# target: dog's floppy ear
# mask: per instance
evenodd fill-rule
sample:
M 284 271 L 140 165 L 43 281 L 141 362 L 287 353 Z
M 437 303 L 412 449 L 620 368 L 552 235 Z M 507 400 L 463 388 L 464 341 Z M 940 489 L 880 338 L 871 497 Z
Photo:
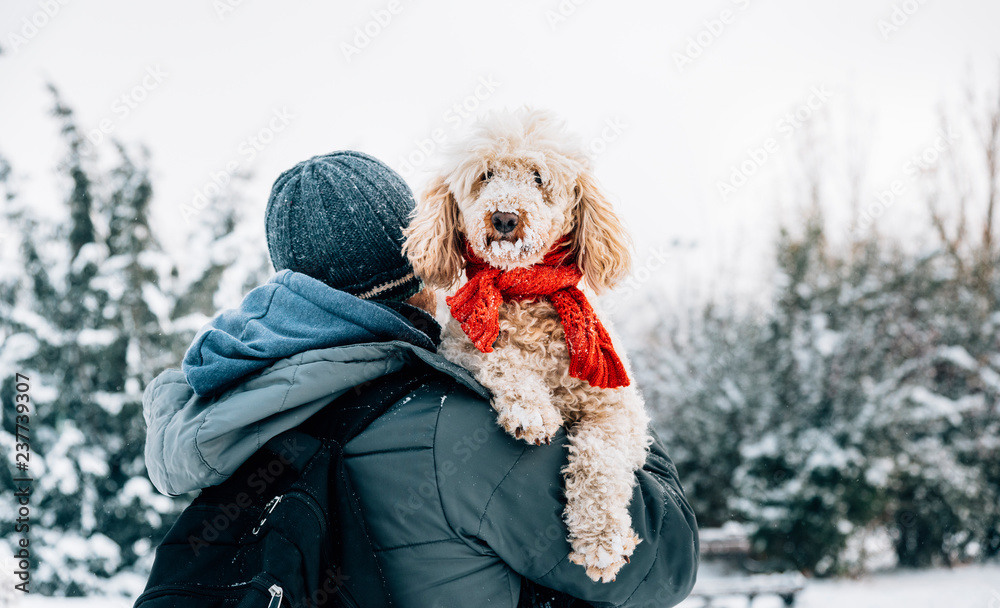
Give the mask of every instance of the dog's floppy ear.
M 404 231 L 405 241 L 402 252 L 408 257 L 418 276 L 431 286 L 446 289 L 457 281 L 464 266 L 464 260 L 461 250 L 460 226 L 456 201 L 443 177 L 436 177 L 417 203 L 411 222 Z
M 620 219 L 590 173 L 584 169 L 577 178 L 575 188 L 576 201 L 574 212 L 573 250 L 577 257 L 578 264 L 589 286 L 597 293 L 612 287 L 629 273 L 631 266 L 631 240 Z

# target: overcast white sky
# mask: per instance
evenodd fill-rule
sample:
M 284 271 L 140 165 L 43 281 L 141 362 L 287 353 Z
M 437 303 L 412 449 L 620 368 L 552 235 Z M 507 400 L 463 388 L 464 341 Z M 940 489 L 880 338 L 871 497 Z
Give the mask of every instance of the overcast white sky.
M 0 149 L 24 179 L 21 192 L 42 204 L 56 196 L 47 177 L 60 155 L 44 82 L 57 84 L 87 131 L 105 124 L 120 139 L 148 144 L 157 170 L 155 216 L 167 243 L 180 243 L 188 229 L 179 209 L 232 161 L 256 174 L 250 193 L 261 214 L 271 184 L 281 171 L 312 155 L 345 148 L 364 149 L 402 172 L 417 191 L 428 178 L 432 160 L 410 172 L 405 161 L 439 127 L 448 139 L 458 138 L 470 122 L 449 111 L 456 103 L 481 110 L 526 104 L 555 109 L 586 139 L 609 137 L 596 161 L 597 172 L 637 237 L 640 267 L 653 249 L 675 239 L 698 244 L 675 257 L 673 264 L 710 274 L 757 258 L 780 216 L 771 195 L 795 155 L 784 116 L 810 103 L 840 118 L 835 129 L 855 131 L 870 162 L 869 195 L 895 178 L 906 159 L 934 142 L 939 104 L 957 101 L 972 65 L 977 83 L 996 86 L 1000 65 L 1000 3 L 995 0 L 838 0 L 717 0 L 713 2 L 574 0 L 459 2 L 432 0 L 329 2 L 242 0 L 175 0 L 157 3 L 109 0 L 4 0 L 0 13 Z M 718 191 L 718 183 L 773 138 L 764 168 L 727 200 Z M 276 110 L 292 117 L 251 159 L 239 146 L 269 125 Z M 348 58 L 345 48 L 366 27 L 377 34 Z M 126 114 L 120 98 L 137 89 L 138 100 Z M 678 66 L 678 52 L 698 56 Z M 60 7 L 51 17 L 44 16 L 47 4 Z

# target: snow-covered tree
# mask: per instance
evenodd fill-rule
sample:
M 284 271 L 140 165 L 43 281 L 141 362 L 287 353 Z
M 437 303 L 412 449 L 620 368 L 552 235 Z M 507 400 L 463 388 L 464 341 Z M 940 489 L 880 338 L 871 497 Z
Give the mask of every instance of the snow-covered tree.
M 670 337 L 646 348 L 637 357 L 639 381 L 650 403 L 661 407 L 657 416 L 702 523 L 716 526 L 732 518 L 752 524 L 757 553 L 776 567 L 791 567 L 824 575 L 863 568 L 842 555 L 855 536 L 882 529 L 902 565 L 924 565 L 996 552 L 997 521 L 996 434 L 1000 399 L 997 315 L 941 252 L 917 258 L 869 241 L 855 260 L 826 253 L 821 221 L 813 218 L 799 238 L 784 234 L 779 245 L 779 286 L 769 314 L 748 318 L 711 308 L 679 330 L 677 322 L 649 335 Z
M 938 246 L 905 246 L 873 229 L 857 231 L 849 242 L 831 246 L 821 197 L 840 191 L 811 180 L 797 192 L 805 198 L 801 220 L 781 231 L 775 247 L 775 281 L 769 309 L 755 314 L 717 303 L 680 319 L 667 319 L 634 340 L 637 376 L 703 525 L 716 526 L 730 520 L 745 522 L 753 532 L 753 548 L 763 567 L 792 568 L 820 575 L 861 572 L 872 563 L 921 566 L 997 556 L 1000 548 L 1000 279 L 994 269 L 1000 257 L 992 231 L 1000 190 L 1000 94 L 968 137 L 975 145 L 958 148 L 923 176 L 929 216 L 928 233 L 936 237 Z
M 76 595 L 92 591 L 134 593 L 142 585 L 154 545 L 187 501 L 158 495 L 147 479 L 143 458 L 145 428 L 141 408 L 142 389 L 164 368 L 177 365 L 196 328 L 213 312 L 206 305 L 190 306 L 189 301 L 213 302 L 227 274 L 237 277 L 226 287 L 230 292 L 262 280 L 260 255 L 245 255 L 254 262 L 220 270 L 216 266 L 233 261 L 212 252 L 232 250 L 232 236 L 238 229 L 237 215 L 213 231 L 191 258 L 199 261 L 182 273 L 175 258 L 163 250 L 149 221 L 153 191 L 148 154 L 116 143 L 114 160 L 97 158 L 76 126 L 72 112 L 53 89 L 54 111 L 66 152 L 57 172 L 67 196 L 61 205 L 28 205 L 12 193 L 6 162 L 0 176 L 9 204 L 4 205 L 8 231 L 4 245 L 4 271 L 0 278 L 0 356 L 5 368 L 31 377 L 32 418 L 31 457 L 33 523 L 30 533 L 33 562 L 32 591 Z M 4 413 L 13 411 L 13 371 L 0 384 Z M 7 492 L 13 482 L 6 471 L 3 485 Z M 12 431 L 11 421 L 4 416 L 4 432 Z M 5 451 L 14 441 L 3 441 Z

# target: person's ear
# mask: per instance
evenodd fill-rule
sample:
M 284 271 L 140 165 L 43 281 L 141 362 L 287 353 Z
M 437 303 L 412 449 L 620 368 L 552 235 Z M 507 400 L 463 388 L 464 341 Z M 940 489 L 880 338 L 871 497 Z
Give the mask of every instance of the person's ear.
M 425 286 L 421 291 L 407 299 L 406 303 L 410 305 L 421 309 L 433 316 L 436 314 L 436 308 L 437 300 L 435 292 L 430 286 Z

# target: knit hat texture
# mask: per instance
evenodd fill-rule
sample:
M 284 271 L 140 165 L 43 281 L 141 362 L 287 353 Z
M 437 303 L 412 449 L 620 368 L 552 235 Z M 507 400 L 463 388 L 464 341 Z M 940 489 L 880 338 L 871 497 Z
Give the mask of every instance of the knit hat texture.
M 357 151 L 338 151 L 301 162 L 278 178 L 272 188 L 265 215 L 266 236 L 271 259 L 276 271 L 287 269 L 310 276 L 334 288 L 364 299 L 394 302 L 402 302 L 421 290 L 422 284 L 402 252 L 403 230 L 415 205 L 412 191 L 398 174 L 377 159 Z

